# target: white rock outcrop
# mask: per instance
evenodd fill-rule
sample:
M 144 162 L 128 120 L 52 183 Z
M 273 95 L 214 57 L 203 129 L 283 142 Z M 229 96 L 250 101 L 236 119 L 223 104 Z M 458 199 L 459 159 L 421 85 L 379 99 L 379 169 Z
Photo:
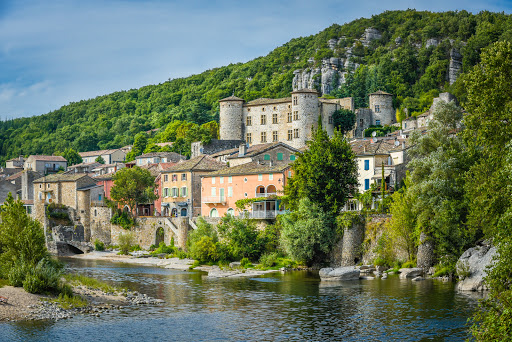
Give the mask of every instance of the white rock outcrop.
M 487 266 L 492 264 L 493 258 L 496 254 L 496 247 L 492 247 L 487 245 L 473 247 L 467 250 L 462 254 L 457 263 L 457 274 L 469 273 L 469 276 L 468 276 L 457 284 L 457 289 L 460 291 L 482 291 L 487 290 L 483 278 L 487 275 L 486 270 Z
M 347 267 L 329 268 L 322 268 L 319 272 L 320 277 L 322 281 L 337 281 L 354 280 L 358 280 L 360 276 L 360 270 L 355 268 L 352 266 L 345 266 Z
M 399 268 L 400 275 L 400 279 L 415 278 L 422 275 L 423 273 L 423 269 L 421 268 L 401 268 L 400 270 Z

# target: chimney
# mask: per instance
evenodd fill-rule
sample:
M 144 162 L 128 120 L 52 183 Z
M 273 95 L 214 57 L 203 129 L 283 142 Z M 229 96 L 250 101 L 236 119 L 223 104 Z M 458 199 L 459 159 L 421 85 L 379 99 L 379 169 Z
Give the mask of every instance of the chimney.
M 241 157 L 245 155 L 247 151 L 247 147 L 245 143 L 241 143 L 239 146 L 239 157 Z

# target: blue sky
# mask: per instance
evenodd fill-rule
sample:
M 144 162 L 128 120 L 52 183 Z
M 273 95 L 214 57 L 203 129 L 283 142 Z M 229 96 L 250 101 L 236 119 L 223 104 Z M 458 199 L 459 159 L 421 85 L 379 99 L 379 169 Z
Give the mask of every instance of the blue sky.
M 464 9 L 474 13 L 484 10 L 511 12 L 512 1 L 470 1 L 454 0 L 408 1 L 402 0 L 387 2 L 370 0 L 352 1 L 278 1 L 231 1 L 99 0 L 0 0 L 0 119 L 43 114 L 72 102 L 91 98 L 116 91 L 161 83 L 168 79 L 196 74 L 211 68 L 249 60 L 264 55 L 295 37 L 315 34 L 334 23 L 342 24 L 361 17 L 368 17 L 386 10 L 414 8 L 420 10 L 442 11 Z

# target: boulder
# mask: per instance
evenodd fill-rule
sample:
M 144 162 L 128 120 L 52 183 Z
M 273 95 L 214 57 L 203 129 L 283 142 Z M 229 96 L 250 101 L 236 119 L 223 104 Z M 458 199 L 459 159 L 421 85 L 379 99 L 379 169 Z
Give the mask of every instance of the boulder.
M 355 268 L 351 266 L 334 268 L 324 268 L 319 271 L 319 274 L 322 281 L 334 281 L 351 280 L 355 280 L 359 279 L 360 274 L 360 270 Z
M 420 281 L 424 280 L 424 278 L 420 276 L 413 278 L 412 281 Z
M 467 250 L 462 254 L 457 263 L 457 273 L 460 275 L 468 272 L 468 276 L 457 284 L 457 289 L 460 291 L 482 291 L 487 290 L 483 279 L 486 275 L 486 267 L 492 264 L 493 258 L 496 254 L 496 247 L 492 247 L 488 245 L 474 247 Z
M 399 269 L 400 275 L 400 279 L 415 278 L 423 274 L 423 269 L 421 268 L 401 268 L 403 269 Z

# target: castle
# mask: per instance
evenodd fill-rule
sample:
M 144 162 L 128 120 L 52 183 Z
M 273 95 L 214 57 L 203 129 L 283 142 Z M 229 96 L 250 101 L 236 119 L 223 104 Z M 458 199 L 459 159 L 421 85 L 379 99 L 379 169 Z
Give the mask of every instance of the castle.
M 307 89 L 292 91 L 291 97 L 276 99 L 262 98 L 247 102 L 233 95 L 219 101 L 220 105 L 220 140 L 242 140 L 251 145 L 273 142 L 283 142 L 295 148 L 301 148 L 306 146 L 306 141 L 311 139 L 312 130 L 316 127 L 320 116 L 323 127 L 331 137 L 334 133 L 333 114 L 336 110 L 343 109 L 354 111 L 354 98 L 332 99 L 319 98 L 317 90 Z M 349 134 L 353 137 L 361 137 L 365 129 L 372 125 L 390 125 L 395 123 L 395 114 L 392 102 L 392 95 L 382 91 L 378 91 L 369 95 L 369 102 L 370 108 L 362 108 L 355 110 L 356 117 L 355 129 Z

